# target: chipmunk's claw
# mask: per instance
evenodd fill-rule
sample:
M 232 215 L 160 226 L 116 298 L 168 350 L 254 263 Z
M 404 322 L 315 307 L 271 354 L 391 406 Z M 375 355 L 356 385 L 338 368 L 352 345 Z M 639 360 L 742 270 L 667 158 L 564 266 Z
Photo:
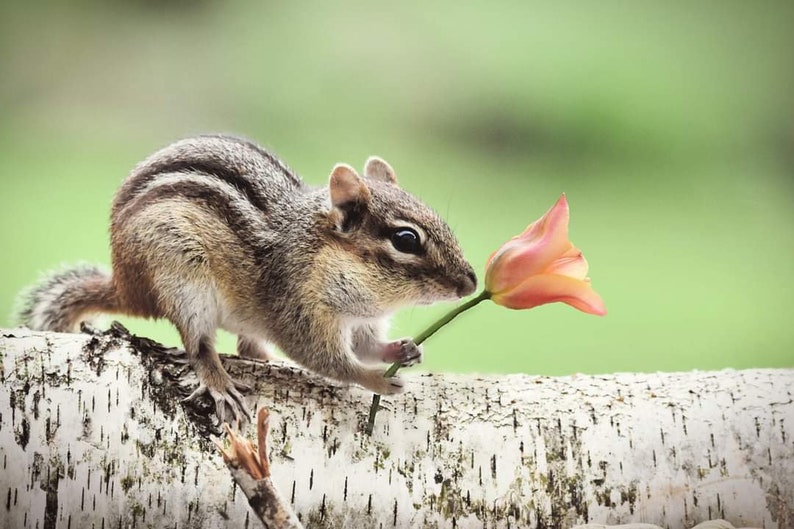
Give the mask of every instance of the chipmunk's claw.
M 230 383 L 226 387 L 219 389 L 213 388 L 201 382 L 199 387 L 183 400 L 187 403 L 194 403 L 207 394 L 213 399 L 218 420 L 218 424 L 229 423 L 230 425 L 234 421 L 240 424 L 250 420 L 250 413 L 245 403 L 244 397 L 237 388 L 238 384 L 243 388 L 247 388 L 247 385 L 235 382 L 229 379 Z

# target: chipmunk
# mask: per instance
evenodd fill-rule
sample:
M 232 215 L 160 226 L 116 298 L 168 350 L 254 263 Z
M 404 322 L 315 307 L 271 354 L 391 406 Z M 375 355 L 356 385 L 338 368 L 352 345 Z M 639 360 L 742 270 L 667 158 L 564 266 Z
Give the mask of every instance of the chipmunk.
M 269 358 L 268 344 L 275 344 L 290 358 L 315 373 L 343 382 L 356 383 L 378 394 L 401 393 L 404 385 L 400 377 L 384 378 L 385 368 L 369 364 L 398 361 L 408 364 L 421 360 L 422 351 L 409 338 L 388 342 L 384 339 L 389 315 L 402 306 L 458 299 L 475 291 L 476 277 L 447 224 L 425 204 L 398 186 L 393 168 L 380 157 L 367 159 L 362 177 L 347 164 L 336 164 L 325 187 L 311 188 L 273 154 L 248 140 L 227 136 L 201 136 L 174 142 L 139 164 L 124 181 L 113 200 L 111 218 L 112 274 L 93 266 L 80 266 L 55 274 L 34 287 L 24 299 L 19 319 L 34 330 L 73 331 L 92 313 L 107 312 L 170 320 L 176 327 L 200 384 L 187 400 L 210 394 L 221 422 L 248 416 L 242 393 L 246 388 L 233 380 L 223 368 L 213 342 L 218 327 L 238 334 L 238 352 L 245 357 Z

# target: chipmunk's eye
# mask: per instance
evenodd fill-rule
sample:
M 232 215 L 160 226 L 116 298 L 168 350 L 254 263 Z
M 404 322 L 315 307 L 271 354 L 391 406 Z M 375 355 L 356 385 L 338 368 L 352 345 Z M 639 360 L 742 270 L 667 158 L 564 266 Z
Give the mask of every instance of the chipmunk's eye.
M 399 251 L 405 253 L 418 254 L 421 250 L 421 242 L 419 236 L 416 231 L 410 228 L 398 228 L 391 234 L 391 241 L 394 247 Z

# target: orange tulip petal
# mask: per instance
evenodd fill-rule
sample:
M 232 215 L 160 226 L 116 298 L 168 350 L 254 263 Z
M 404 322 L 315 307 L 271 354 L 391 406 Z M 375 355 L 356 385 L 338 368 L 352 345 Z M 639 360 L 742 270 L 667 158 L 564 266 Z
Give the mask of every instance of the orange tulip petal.
M 557 259 L 546 269 L 545 273 L 565 276 L 580 280 L 584 280 L 587 276 L 589 266 L 581 251 L 574 247 L 563 256 Z
M 528 240 L 534 240 L 539 238 L 550 232 L 557 233 L 567 239 L 570 211 L 565 194 L 562 194 L 555 204 L 539 219 L 527 227 L 517 238 Z
M 513 309 L 525 309 L 553 302 L 564 302 L 583 312 L 596 315 L 606 315 L 606 309 L 600 296 L 593 290 L 589 280 L 581 280 L 561 275 L 537 275 L 528 278 L 515 288 L 505 292 L 494 294 L 491 299 L 499 305 Z
M 554 206 L 545 213 L 540 219 L 533 223 L 520 235 L 507 242 L 489 258 L 486 268 L 486 287 L 492 294 L 513 288 L 528 276 L 542 273 L 555 259 L 571 250 L 573 246 L 568 237 L 569 207 L 564 193 Z

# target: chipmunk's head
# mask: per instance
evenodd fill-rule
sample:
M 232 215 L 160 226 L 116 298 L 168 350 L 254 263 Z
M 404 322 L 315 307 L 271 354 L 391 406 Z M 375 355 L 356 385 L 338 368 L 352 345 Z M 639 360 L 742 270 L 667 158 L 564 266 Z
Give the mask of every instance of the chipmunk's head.
M 355 255 L 360 264 L 359 273 L 366 289 L 377 295 L 379 301 L 384 307 L 393 308 L 408 304 L 426 304 L 443 300 L 452 300 L 472 294 L 476 287 L 476 276 L 471 266 L 464 257 L 457 240 L 448 225 L 427 205 L 398 186 L 395 174 L 390 165 L 380 158 L 372 157 L 367 160 L 362 177 L 350 165 L 340 164 L 335 166 L 330 176 L 329 188 L 331 207 L 330 216 L 334 238 L 342 248 Z

